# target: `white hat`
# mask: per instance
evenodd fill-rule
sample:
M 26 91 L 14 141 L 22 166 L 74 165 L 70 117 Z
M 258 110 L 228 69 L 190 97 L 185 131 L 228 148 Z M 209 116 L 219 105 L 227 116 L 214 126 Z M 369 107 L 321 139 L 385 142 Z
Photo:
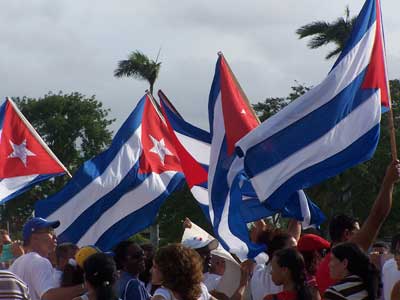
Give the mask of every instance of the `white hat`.
M 185 230 L 183 234 L 181 243 L 185 246 L 193 249 L 197 249 L 209 246 L 210 250 L 216 249 L 218 245 L 218 241 L 204 230 L 203 229 L 192 222 L 191 224 L 192 224 L 191 228 L 185 228 Z

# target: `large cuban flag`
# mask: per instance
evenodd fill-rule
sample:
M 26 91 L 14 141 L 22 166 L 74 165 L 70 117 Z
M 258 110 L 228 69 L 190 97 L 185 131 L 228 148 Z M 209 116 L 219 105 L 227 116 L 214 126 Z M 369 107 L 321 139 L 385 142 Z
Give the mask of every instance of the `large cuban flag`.
M 367 0 L 359 15 L 353 31 L 343 51 L 328 75 L 321 83 L 245 136 L 236 144 L 238 153 L 243 156 L 246 173 L 248 174 L 260 200 L 267 200 L 271 208 L 278 209 L 285 204 L 281 201 L 296 190 L 306 188 L 320 182 L 372 157 L 378 142 L 381 116 L 381 107 L 390 108 L 390 101 L 385 59 L 385 52 L 380 4 L 378 0 Z
M 198 203 L 207 219 L 211 222 L 209 211 L 208 178 L 208 173 L 210 157 L 211 139 L 210 133 L 187 122 L 177 110 L 163 92 L 159 90 L 158 94 L 162 110 L 171 133 L 171 136 L 185 176 L 188 186 Z M 303 191 L 294 194 L 286 206 L 280 211 L 274 211 L 269 209 L 259 201 L 254 190 L 248 180 L 245 180 L 241 187 L 242 201 L 240 207 L 240 215 L 244 222 L 247 223 L 271 216 L 277 213 L 281 213 L 283 217 L 294 218 L 302 221 L 303 228 L 320 225 L 325 219 L 325 217 L 318 207 L 307 197 Z
M 67 172 L 65 168 L 18 109 L 14 102 L 10 98 L 6 98 L 5 102 L 0 107 L 0 205 L 20 194 L 40 182 L 55 176 L 61 175 Z
M 36 215 L 51 220 L 59 220 L 61 224 L 56 230 L 59 241 L 68 241 L 76 243 L 80 246 L 85 245 L 95 245 L 104 250 L 108 250 L 120 241 L 145 228 L 152 224 L 161 205 L 168 196 L 183 183 L 183 174 L 166 125 L 149 95 L 145 95 L 139 102 L 134 110 L 116 134 L 109 149 L 92 159 L 84 163 L 64 189 L 49 198 L 37 202 L 35 209 Z

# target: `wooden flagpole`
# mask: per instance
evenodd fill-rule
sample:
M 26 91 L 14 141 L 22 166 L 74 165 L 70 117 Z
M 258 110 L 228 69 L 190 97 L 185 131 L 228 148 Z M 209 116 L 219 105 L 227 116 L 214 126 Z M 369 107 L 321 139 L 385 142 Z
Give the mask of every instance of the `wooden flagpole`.
M 394 118 L 392 106 L 391 102 L 390 102 L 390 108 L 388 114 L 388 121 L 390 136 L 391 151 L 392 157 L 393 160 L 397 160 L 397 152 L 396 139 L 394 122 Z M 390 93 L 390 90 L 389 92 L 389 97 L 390 101 L 391 101 Z

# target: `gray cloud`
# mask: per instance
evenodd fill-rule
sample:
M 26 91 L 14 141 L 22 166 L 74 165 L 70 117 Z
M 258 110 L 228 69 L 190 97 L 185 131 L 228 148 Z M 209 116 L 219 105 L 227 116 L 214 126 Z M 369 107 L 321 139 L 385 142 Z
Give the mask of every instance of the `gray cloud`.
M 223 51 L 251 102 L 261 101 L 269 96 L 286 96 L 295 80 L 310 85 L 318 84 L 329 70 L 333 62 L 324 61 L 324 57 L 329 48 L 311 51 L 307 48 L 306 41 L 298 40 L 294 33 L 298 27 L 314 20 L 333 20 L 343 14 L 347 1 L 288 0 L 282 1 L 230 1 L 226 0 L 180 1 L 151 0 L 147 1 L 107 0 L 90 1 L 44 0 L 26 1 L 14 0 L 2 3 L 0 15 L 4 23 L 0 30 L 0 65 L 1 95 L 7 95 L 40 97 L 50 90 L 67 92 L 78 91 L 87 95 L 96 94 L 98 99 L 112 109 L 112 117 L 118 118 L 114 129 L 119 127 L 147 88 L 147 83 L 130 79 L 117 79 L 112 76 L 118 60 L 126 58 L 129 52 L 137 49 L 155 58 L 160 45 L 162 66 L 157 88 L 162 88 L 181 111 L 186 119 L 207 129 L 207 101 L 218 50 Z M 396 0 L 386 0 L 383 5 L 390 78 L 400 75 L 400 45 L 396 42 L 399 37 L 400 19 L 395 15 L 400 6 Z M 352 0 L 350 8 L 354 15 L 360 10 L 363 0 Z

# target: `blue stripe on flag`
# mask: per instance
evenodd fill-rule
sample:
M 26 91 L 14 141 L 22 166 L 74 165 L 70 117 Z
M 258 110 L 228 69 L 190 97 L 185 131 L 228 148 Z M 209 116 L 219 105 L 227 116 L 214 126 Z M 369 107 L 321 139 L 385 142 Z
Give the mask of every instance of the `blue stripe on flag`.
M 284 204 L 280 199 L 287 199 L 291 194 L 293 189 L 297 190 L 307 188 L 323 181 L 335 175 L 340 173 L 348 168 L 365 161 L 372 157 L 379 140 L 380 126 L 378 124 L 344 150 L 333 156 L 298 173 L 287 181 L 270 196 L 267 201 L 270 208 L 273 209 L 281 209 Z
M 65 235 L 69 238 L 71 242 L 77 243 L 83 234 L 95 223 L 97 219 L 101 217 L 104 213 L 106 211 L 118 202 L 123 195 L 133 190 L 143 182 L 150 174 L 138 174 L 137 171 L 139 167 L 139 161 L 121 181 L 118 185 L 107 194 L 101 198 L 97 200 L 94 204 L 89 207 L 80 215 L 74 221 L 64 232 L 60 234 L 60 238 Z
M 4 122 L 6 106 L 8 102 L 7 99 L 6 99 L 0 107 L 0 130 L 2 130 Z
M 339 57 L 333 66 L 331 70 L 335 68 L 337 65 L 354 47 L 360 41 L 376 20 L 376 9 L 375 0 L 367 0 L 364 5 L 360 12 L 348 41 L 347 42 Z M 369 16 L 375 16 L 375 18 L 371 17 Z
M 340 93 L 330 101 L 308 115 L 277 133 L 248 150 L 247 155 L 262 157 L 264 158 L 257 161 L 251 160 L 246 160 L 248 175 L 252 178 L 264 170 L 269 168 L 277 164 L 299 150 L 310 144 L 331 130 L 337 124 L 344 119 L 360 105 L 369 99 L 375 92 L 375 90 L 360 90 L 366 71 L 364 70 L 353 82 Z M 290 141 L 290 143 L 282 143 L 283 140 Z
M 65 203 L 67 198 L 68 199 L 72 198 L 88 185 L 96 178 L 102 174 L 118 153 L 120 149 L 130 138 L 141 124 L 141 117 L 143 113 L 145 101 L 146 97 L 143 97 L 125 122 L 115 136 L 109 149 L 92 159 L 86 162 L 75 172 L 74 176 L 60 192 L 45 199 L 38 201 L 35 205 L 35 210 L 37 215 L 45 218 L 53 213 Z

